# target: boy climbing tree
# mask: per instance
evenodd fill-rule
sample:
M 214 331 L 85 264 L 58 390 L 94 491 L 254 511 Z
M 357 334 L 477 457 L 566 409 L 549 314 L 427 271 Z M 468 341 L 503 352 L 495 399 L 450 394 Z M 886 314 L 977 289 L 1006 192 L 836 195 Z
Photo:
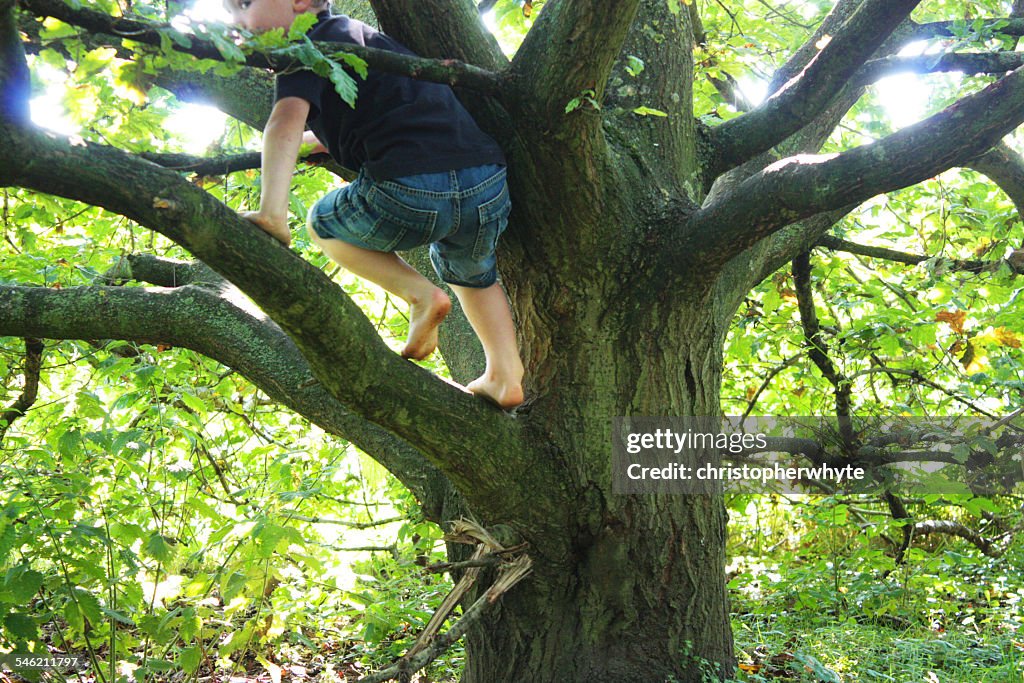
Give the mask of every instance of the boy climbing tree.
M 510 308 L 497 277 L 495 247 L 511 209 L 503 155 L 496 143 L 481 131 L 449 87 L 371 70 L 359 84 L 354 108 L 343 102 L 330 80 L 305 69 L 277 76 L 274 107 L 264 131 L 260 209 L 241 214 L 286 245 L 291 241 L 288 223 L 288 190 L 307 124 L 312 132 L 304 140 L 321 144 L 338 163 L 359 173 L 354 181 L 323 196 L 308 213 L 307 226 L 311 238 L 333 261 L 405 300 L 410 306 L 408 339 L 401 355 L 415 360 L 426 358 L 437 347 L 437 330 L 452 306 L 447 295 L 394 253 L 429 243 L 431 260 L 439 276 L 453 289 L 484 348 L 486 371 L 466 388 L 506 410 L 523 403 L 523 375 Z M 408 54 L 413 54 L 391 38 L 352 18 L 330 15 L 329 3 L 312 0 L 227 0 L 234 22 L 255 33 L 281 27 L 288 32 L 295 18 L 310 12 L 318 19 L 307 35 L 312 40 L 350 43 Z

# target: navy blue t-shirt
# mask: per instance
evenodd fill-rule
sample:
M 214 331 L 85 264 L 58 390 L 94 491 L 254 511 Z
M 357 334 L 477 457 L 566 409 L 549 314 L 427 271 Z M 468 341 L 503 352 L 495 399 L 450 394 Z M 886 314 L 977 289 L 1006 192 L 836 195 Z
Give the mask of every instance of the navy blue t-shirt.
M 356 75 L 358 94 L 354 110 L 341 99 L 330 80 L 305 70 L 277 76 L 275 101 L 287 97 L 298 97 L 310 102 L 309 127 L 335 160 L 345 167 L 357 171 L 364 166 L 375 180 L 384 180 L 404 176 L 438 172 L 489 164 L 505 164 L 504 157 L 498 145 L 479 128 L 448 86 L 381 72 L 370 69 L 365 80 Z M 410 51 L 396 41 L 361 22 L 342 15 L 336 16 L 321 11 L 317 22 L 307 35 L 313 41 L 345 42 L 412 55 Z

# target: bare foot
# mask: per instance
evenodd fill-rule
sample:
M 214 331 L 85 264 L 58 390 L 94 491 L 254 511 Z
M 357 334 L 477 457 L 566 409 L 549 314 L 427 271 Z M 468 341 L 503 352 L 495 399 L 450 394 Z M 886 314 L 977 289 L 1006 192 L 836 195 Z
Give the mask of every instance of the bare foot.
M 523 403 L 524 395 L 521 383 L 505 382 L 494 379 L 490 379 L 485 375 L 468 384 L 467 389 L 474 394 L 491 402 L 504 410 L 510 410 Z
M 247 220 L 254 223 L 266 232 L 287 246 L 291 243 L 291 233 L 288 226 L 287 217 L 272 217 L 265 214 L 260 211 L 243 211 L 239 214 Z
M 411 304 L 410 309 L 410 319 L 407 343 L 401 354 L 403 358 L 422 360 L 429 356 L 437 346 L 438 338 L 438 327 L 450 311 L 451 307 L 451 302 L 447 295 L 439 288 L 433 287 L 432 292 L 422 300 Z

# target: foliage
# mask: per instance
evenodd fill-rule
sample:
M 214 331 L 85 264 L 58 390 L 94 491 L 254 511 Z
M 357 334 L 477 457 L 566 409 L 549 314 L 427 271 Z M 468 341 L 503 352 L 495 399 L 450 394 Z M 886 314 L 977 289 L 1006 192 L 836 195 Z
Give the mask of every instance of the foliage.
M 730 585 L 738 647 L 741 651 L 741 681 L 794 680 L 817 681 L 1018 681 L 1024 673 L 1019 634 L 1024 618 L 1024 576 L 1021 571 L 1019 543 L 1000 559 L 987 558 L 945 539 L 929 539 L 925 547 L 913 550 L 906 563 L 896 565 L 890 552 L 892 540 L 901 532 L 882 505 L 862 500 L 848 501 L 814 497 L 744 497 L 733 500 L 732 509 L 742 517 L 731 538 Z M 970 515 L 955 501 L 946 501 L 940 510 L 921 502 L 931 513 L 960 518 Z
M 98 341 L 47 343 L 41 400 L 6 433 L 0 455 L 0 621 L 0 649 L 83 652 L 101 680 L 309 665 L 313 670 L 377 668 L 403 652 L 447 589 L 445 581 L 424 579 L 414 560 L 440 558 L 437 527 L 418 521 L 415 501 L 366 457 L 280 409 L 230 370 L 190 352 L 163 346 Z M 746 658 L 742 681 L 802 676 L 805 680 L 1013 680 L 1023 669 L 1019 630 L 1024 619 L 1020 544 L 993 560 L 959 540 L 920 539 L 896 561 L 902 525 L 875 501 L 737 499 L 730 549 L 735 630 Z M 1024 241 L 1024 228 L 1011 201 L 972 171 L 956 171 L 868 203 L 841 223 L 836 235 L 928 257 L 915 268 L 824 249 L 814 251 L 812 285 L 830 356 L 852 383 L 857 413 L 933 415 L 968 411 L 1003 415 L 1021 408 L 1024 388 L 1023 328 L 1019 278 L 1005 266 L 981 274 L 957 271 L 955 259 L 1000 259 Z M 68 132 L 138 152 L 178 151 L 186 142 L 164 124 L 182 113 L 179 102 L 150 83 L 155 70 L 172 66 L 229 73 L 230 65 L 181 57 L 168 45 L 136 62 L 67 38 L 68 26 L 49 21 L 42 38 L 55 43 L 31 57 L 38 103 L 60 101 Z M 2 282 L 63 288 L 96 283 L 122 256 L 142 250 L 168 257 L 187 257 L 176 245 L 100 209 L 20 190 L 3 191 Z M 835 394 L 806 355 L 792 276 L 784 269 L 749 293 L 729 333 L 722 397 L 724 413 L 834 414 Z M 764 2 L 697 2 L 709 39 L 697 52 L 696 110 L 717 123 L 739 113 L 707 79 L 733 74 L 754 94 L 831 6 L 817 0 L 772 7 Z M 911 507 L 916 518 L 939 518 L 984 525 L 996 511 L 1007 528 L 1021 523 L 1014 499 L 925 500 Z M 877 92 L 854 107 L 825 150 L 843 150 L 893 131 L 886 102 Z M 404 313 L 378 292 L 332 269 L 339 283 L 373 318 L 395 349 L 405 332 Z M 357 525 L 397 514 L 406 518 L 387 538 L 393 549 L 350 563 L 340 546 L 374 544 L 348 527 L 306 521 L 325 518 Z M 493 24 L 506 49 L 513 49 L 544 3 L 497 2 Z M 253 206 L 259 193 L 256 172 L 193 180 L 233 207 Z M 0 349 L 3 404 L 14 401 L 24 380 L 22 344 L 9 338 Z M 293 183 L 292 216 L 299 216 L 334 180 L 321 169 L 304 168 Z M 212 155 L 255 149 L 255 131 L 233 122 L 205 152 Z M 296 58 L 329 74 L 351 96 L 351 79 L 339 65 L 297 43 Z M 924 111 L 948 105 L 950 76 L 928 76 L 934 86 Z M 994 40 L 966 17 L 955 40 L 982 44 Z M 589 89 L 570 99 L 564 113 L 602 106 Z M 323 269 L 334 267 L 295 230 L 302 256 Z M 455 676 L 461 659 L 456 649 L 431 675 Z M 974 2 L 977 16 L 1001 14 L 1002 2 Z M 235 44 L 210 32 L 225 53 L 237 59 Z M 634 56 L 627 67 L 634 78 L 650 67 Z M 928 5 L 935 18 L 948 16 L 949 1 Z M 642 105 L 634 113 L 657 120 L 665 113 Z

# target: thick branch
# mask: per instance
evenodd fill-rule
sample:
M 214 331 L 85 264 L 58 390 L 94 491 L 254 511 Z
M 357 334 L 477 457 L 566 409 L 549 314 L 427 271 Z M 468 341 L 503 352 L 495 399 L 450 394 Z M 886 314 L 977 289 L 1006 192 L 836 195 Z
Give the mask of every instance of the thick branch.
M 443 475 L 406 443 L 352 413 L 328 394 L 322 385 L 311 380 L 310 368 L 292 341 L 276 325 L 237 306 L 228 298 L 232 292 L 217 293 L 203 286 L 179 283 L 174 289 L 107 287 L 88 287 L 61 289 L 9 286 L 0 287 L 0 336 L 31 334 L 51 339 L 122 339 L 140 342 L 160 342 L 191 349 L 236 370 L 276 401 L 302 415 L 328 432 L 351 441 L 383 464 L 418 497 L 431 520 L 440 521 L 441 500 L 432 497 Z M 143 258 L 137 262 L 146 279 L 178 279 L 165 271 L 176 266 L 182 279 L 188 280 L 186 264 Z
M 802 72 L 754 110 L 711 129 L 708 135 L 718 155 L 717 171 L 721 171 L 738 165 L 773 147 L 801 129 L 821 113 L 845 87 L 850 79 L 867 59 L 881 46 L 896 27 L 909 16 L 921 0 L 867 0 L 850 18 Z
M 1016 152 L 1004 143 L 1000 143 L 984 154 L 968 162 L 966 166 L 985 175 L 999 186 L 1006 194 L 1014 204 L 1020 217 L 1024 218 L 1024 159 Z
M 354 55 L 362 59 L 371 67 L 378 70 L 430 81 L 462 86 L 492 92 L 500 88 L 501 78 L 494 72 L 454 60 L 435 60 L 347 43 L 317 43 L 317 47 L 325 54 L 342 52 Z M 74 9 L 60 0 L 20 0 L 22 7 L 39 16 L 51 16 L 69 24 L 107 35 L 118 36 L 122 39 L 158 47 L 162 45 L 160 37 L 178 33 L 172 27 L 138 19 L 117 17 L 87 9 Z M 173 49 L 201 58 L 225 60 L 214 43 L 191 35 L 179 34 L 187 43 L 187 47 L 173 41 Z M 295 65 L 295 59 L 277 50 L 265 52 L 254 52 L 246 56 L 245 65 L 259 68 L 281 69 Z
M 696 173 L 696 133 L 693 112 L 692 78 L 679 75 L 693 73 L 693 30 L 690 25 L 691 17 L 697 11 L 673 11 L 665 0 L 642 0 L 638 13 L 610 76 L 606 95 L 602 104 L 609 130 L 614 130 L 622 136 L 617 140 L 620 150 L 648 168 L 646 172 L 654 182 L 662 183 L 668 193 L 681 194 L 682 190 L 670 183 L 687 184 Z M 641 116 L 635 112 L 639 107 L 654 108 L 668 116 Z M 625 56 L 642 59 L 646 66 L 638 74 Z M 609 120 L 612 116 L 629 119 L 620 123 Z
M 383 31 L 417 53 L 429 57 L 457 59 L 491 71 L 500 71 L 509 65 L 494 37 L 485 28 L 473 3 L 456 0 L 370 0 Z
M 821 23 L 814 32 L 790 57 L 774 74 L 768 88 L 768 94 L 774 94 L 788 82 L 799 74 L 820 52 L 822 40 L 827 38 L 842 30 L 842 27 L 859 8 L 864 0 L 839 0 L 830 10 Z
M 1024 69 L 1019 69 L 980 92 L 964 98 L 940 113 L 877 142 L 836 155 L 790 157 L 770 166 L 741 183 L 711 204 L 694 213 L 676 249 L 666 252 L 667 263 L 679 263 L 683 254 L 703 269 L 726 261 L 782 227 L 818 213 L 860 202 L 878 194 L 915 184 L 949 168 L 963 164 L 996 144 L 1024 120 Z M 696 252 L 703 258 L 692 259 Z
M 0 0 L 0 117 L 19 122 L 26 122 L 29 118 L 28 102 L 30 85 L 29 74 L 17 26 L 13 0 Z
M 565 108 L 569 101 L 590 91 L 594 100 L 600 102 L 603 98 L 606 83 L 640 6 L 640 0 L 618 0 L 611 4 L 605 0 L 549 0 L 513 60 L 512 69 L 518 85 L 529 99 L 538 104 L 547 125 L 552 125 L 565 117 Z
M 13 184 L 90 203 L 120 213 L 174 240 L 235 284 L 275 320 L 297 344 L 315 375 L 333 396 L 365 417 L 414 444 L 455 483 L 477 509 L 514 520 L 516 500 L 527 495 L 532 480 L 544 470 L 524 457 L 526 450 L 516 421 L 478 399 L 397 356 L 386 347 L 362 312 L 324 273 L 305 262 L 224 205 L 173 172 L 102 145 L 76 144 L 31 129 L 0 126 L 0 184 Z M 508 481 L 524 489 L 511 496 Z

